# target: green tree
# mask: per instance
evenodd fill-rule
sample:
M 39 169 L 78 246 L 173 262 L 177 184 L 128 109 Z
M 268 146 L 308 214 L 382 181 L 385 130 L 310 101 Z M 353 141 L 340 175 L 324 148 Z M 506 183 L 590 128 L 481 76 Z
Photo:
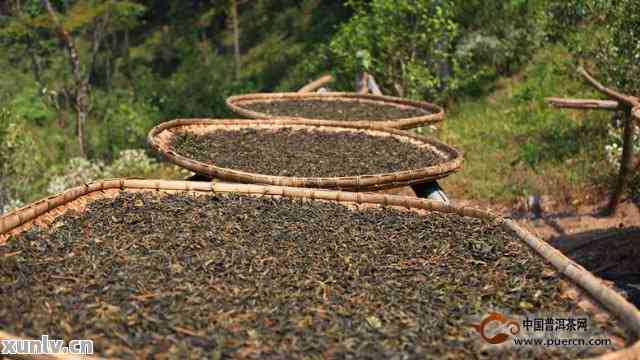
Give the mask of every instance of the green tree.
M 544 28 L 545 21 L 544 10 L 547 4 L 548 0 L 455 0 L 455 18 L 460 27 L 460 38 L 458 42 L 458 51 L 470 54 L 470 63 L 465 75 L 464 88 L 460 90 L 466 95 L 479 95 L 487 90 L 491 90 L 495 81 L 501 76 L 509 76 L 522 68 L 530 59 L 531 55 L 540 45 L 544 44 L 545 33 Z
M 459 26 L 454 20 L 454 12 L 450 2 L 437 0 L 400 1 L 384 0 L 373 0 L 369 2 L 359 1 L 348 1 L 356 13 L 343 27 L 330 43 L 330 53 L 335 66 L 335 70 L 344 87 L 350 87 L 355 75 L 363 71 L 368 71 L 378 79 L 382 87 L 389 92 L 416 98 L 442 99 L 459 86 L 458 71 L 463 57 L 455 52 L 455 41 L 458 36 Z
M 142 5 L 127 1 L 117 0 L 81 0 L 56 3 L 49 0 L 36 1 L 28 0 L 24 4 L 19 1 L 14 1 L 10 18 L 0 32 L 0 36 L 6 46 L 28 53 L 32 59 L 32 64 L 34 79 L 42 89 L 51 91 L 54 97 L 63 93 L 67 98 L 71 98 L 76 115 L 76 134 L 81 155 L 86 157 L 85 130 L 88 116 L 91 109 L 91 81 L 96 69 L 97 59 L 106 37 L 115 32 L 135 26 L 137 17 L 145 10 Z M 73 80 L 65 82 L 62 90 L 55 91 L 56 84 L 46 84 L 43 75 L 43 49 L 48 50 L 47 57 L 54 58 L 63 54 L 51 47 L 52 39 L 57 37 L 60 41 L 58 47 L 64 49 L 68 63 L 68 73 Z M 59 75 L 53 77 L 60 79 Z

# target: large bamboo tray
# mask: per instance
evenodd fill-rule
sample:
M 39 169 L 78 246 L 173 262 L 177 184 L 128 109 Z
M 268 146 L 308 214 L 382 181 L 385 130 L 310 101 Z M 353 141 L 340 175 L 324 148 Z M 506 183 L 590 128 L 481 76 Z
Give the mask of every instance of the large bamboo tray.
M 151 147 L 175 164 L 199 174 L 234 182 L 285 186 L 336 189 L 347 189 L 353 191 L 379 190 L 400 187 L 427 182 L 445 177 L 459 170 L 463 161 L 463 154 L 458 150 L 439 141 L 401 130 L 380 128 L 374 129 L 358 125 L 328 126 L 323 126 L 305 121 L 247 120 L 178 119 L 160 124 L 152 129 L 148 136 L 148 141 Z M 172 137 L 178 131 L 189 131 L 200 134 L 219 129 L 272 128 L 283 128 L 281 127 L 302 128 L 328 132 L 335 131 L 363 130 L 372 136 L 393 136 L 402 141 L 407 141 L 422 147 L 428 147 L 442 156 L 443 162 L 438 165 L 411 170 L 376 174 L 360 174 L 352 176 L 336 177 L 292 177 L 258 174 L 216 166 L 192 159 L 177 153 L 170 146 Z
M 10 236 L 27 230 L 36 225 L 46 226 L 68 210 L 82 211 L 89 203 L 97 199 L 116 197 L 120 192 L 157 191 L 168 193 L 184 192 L 204 194 L 225 193 L 237 193 L 255 196 L 285 197 L 310 201 L 324 201 L 337 202 L 350 206 L 392 206 L 406 208 L 407 211 L 415 211 L 427 216 L 429 211 L 435 211 L 451 213 L 494 221 L 511 230 L 542 259 L 550 263 L 561 276 L 571 284 L 582 289 L 591 299 L 596 301 L 611 315 L 617 318 L 628 330 L 632 336 L 640 337 L 640 312 L 620 295 L 602 283 L 599 279 L 552 247 L 520 227 L 511 220 L 501 218 L 491 213 L 469 207 L 463 207 L 422 199 L 373 193 L 357 193 L 326 190 L 224 183 L 126 179 L 114 179 L 98 181 L 70 189 L 62 193 L 43 199 L 0 217 L 0 246 L 6 242 Z M 640 342 L 633 346 L 616 352 L 603 355 L 599 359 L 640 359 Z M 0 328 L 0 340 L 24 338 L 16 334 L 5 333 Z M 61 355 L 39 356 L 22 355 L 22 358 L 38 359 L 45 358 L 68 358 Z
M 372 127 L 384 127 L 400 129 L 409 129 L 437 123 L 443 120 L 445 114 L 442 108 L 434 104 L 388 96 L 340 92 L 328 92 L 326 93 L 259 93 L 231 96 L 226 101 L 227 107 L 237 114 L 251 118 L 260 119 L 285 120 L 302 120 L 321 125 L 356 125 Z M 282 116 L 276 116 L 249 110 L 245 105 L 258 102 L 271 102 L 294 99 L 299 101 L 312 100 L 335 101 L 350 101 L 382 105 L 403 108 L 412 108 L 421 110 L 426 113 L 422 116 L 381 121 L 344 121 Z

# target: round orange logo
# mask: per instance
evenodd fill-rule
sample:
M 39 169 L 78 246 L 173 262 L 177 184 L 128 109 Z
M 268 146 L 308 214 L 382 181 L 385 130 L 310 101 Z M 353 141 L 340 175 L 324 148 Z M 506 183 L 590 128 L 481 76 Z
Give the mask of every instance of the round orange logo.
M 497 322 L 501 324 L 505 324 L 509 326 L 509 330 L 512 335 L 518 334 L 520 330 L 520 326 L 518 322 L 510 319 L 499 313 L 491 313 L 482 320 L 480 324 L 473 324 L 471 325 L 481 336 L 487 343 L 494 344 L 500 344 L 508 340 L 509 335 L 504 333 L 498 333 L 492 337 L 489 338 L 485 333 L 485 328 L 492 322 Z

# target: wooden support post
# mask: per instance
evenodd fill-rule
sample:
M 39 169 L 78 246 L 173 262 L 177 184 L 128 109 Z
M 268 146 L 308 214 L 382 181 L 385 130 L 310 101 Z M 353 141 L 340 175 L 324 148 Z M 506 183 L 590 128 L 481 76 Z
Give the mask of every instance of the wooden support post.
M 591 86 L 601 93 L 613 100 L 571 99 L 547 98 L 546 102 L 553 106 L 560 108 L 587 109 L 610 110 L 623 110 L 624 122 L 624 129 L 622 142 L 623 150 L 618 176 L 610 197 L 608 205 L 603 212 L 604 215 L 609 216 L 614 215 L 616 211 L 628 182 L 631 173 L 640 167 L 640 158 L 633 165 L 633 143 L 635 128 L 635 120 L 640 120 L 640 98 L 628 95 L 606 87 L 598 81 L 580 65 L 578 72 Z
M 211 182 L 213 178 L 200 174 L 195 174 L 190 176 L 185 179 L 187 181 L 198 181 Z
M 443 190 L 439 185 L 437 181 L 434 180 L 429 182 L 411 185 L 411 187 L 419 198 L 424 198 L 439 201 L 446 203 L 450 202 L 446 194 Z
M 609 216 L 614 214 L 618 206 L 629 177 L 632 164 L 633 152 L 633 138 L 635 126 L 632 120 L 630 109 L 625 109 L 624 112 L 623 151 L 620 165 L 619 174 L 612 192 L 608 206 L 605 210 L 604 215 Z

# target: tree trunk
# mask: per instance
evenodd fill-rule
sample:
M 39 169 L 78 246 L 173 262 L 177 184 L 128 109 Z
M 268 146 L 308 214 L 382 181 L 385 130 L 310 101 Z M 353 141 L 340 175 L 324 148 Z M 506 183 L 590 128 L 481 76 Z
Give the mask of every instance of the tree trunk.
M 113 34 L 111 37 L 111 49 L 110 53 L 106 57 L 106 85 L 109 92 L 113 91 L 112 80 L 116 72 L 116 67 L 118 62 L 117 57 L 120 55 L 121 51 L 119 47 L 118 38 L 117 34 Z
M 77 115 L 77 134 L 78 142 L 80 150 L 80 155 L 85 158 L 87 157 L 86 150 L 84 132 L 85 134 L 85 127 L 88 114 L 88 83 L 83 82 L 77 90 L 76 97 L 76 104 L 75 104 Z
M 63 87 L 62 92 L 64 99 L 64 110 L 62 114 L 62 115 L 64 115 L 59 117 L 60 121 L 60 126 L 62 129 L 66 129 L 68 120 L 68 114 L 71 108 L 71 104 L 69 91 L 65 88 L 64 89 Z
M 84 132 L 86 121 L 88 114 L 89 90 L 89 83 L 83 74 L 79 57 L 74 41 L 70 34 L 65 30 L 49 0 L 42 0 L 44 5 L 47 10 L 52 21 L 57 28 L 57 32 L 68 51 L 70 64 L 73 74 L 75 90 L 75 106 L 77 117 L 77 135 L 79 148 L 81 156 L 86 158 L 86 149 L 84 139 Z
M 234 44 L 234 50 L 235 72 L 235 78 L 238 79 L 240 78 L 241 67 L 240 60 L 239 28 L 239 24 L 237 4 L 236 0 L 231 0 L 231 13 L 233 30 Z
M 404 97 L 404 89 L 400 83 L 396 82 L 394 82 L 393 85 L 393 90 L 395 91 L 395 95 L 399 97 Z
M 125 28 L 124 35 L 124 60 L 125 64 L 124 69 L 125 75 L 133 91 L 134 96 L 137 96 L 138 94 L 137 82 L 132 80 L 134 79 L 133 74 L 130 58 L 130 51 L 129 30 Z
M 28 46 L 27 50 L 31 58 L 32 71 L 35 79 L 39 87 L 42 87 L 42 66 L 40 57 L 37 53 L 37 49 L 34 49 L 30 38 L 27 46 Z
M 634 123 L 631 116 L 631 109 L 626 108 L 624 112 L 623 150 L 619 173 L 615 186 L 611 195 L 609 203 L 605 213 L 606 216 L 614 215 L 618 206 L 627 183 L 632 165 L 633 149 Z

